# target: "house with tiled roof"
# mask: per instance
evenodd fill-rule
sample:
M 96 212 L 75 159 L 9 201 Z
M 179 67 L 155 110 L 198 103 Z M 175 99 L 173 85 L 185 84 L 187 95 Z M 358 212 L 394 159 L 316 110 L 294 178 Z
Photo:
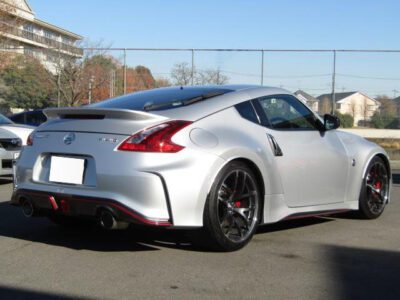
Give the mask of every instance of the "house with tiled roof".
M 379 101 L 376 100 L 361 92 L 357 91 L 351 92 L 335 93 L 335 110 L 343 114 L 349 114 L 353 116 L 354 120 L 354 126 L 363 126 L 371 120 L 371 118 L 376 111 L 379 110 L 380 105 Z M 319 102 L 320 114 L 326 113 L 326 111 L 320 111 L 325 107 L 329 106 L 331 109 L 332 101 L 332 93 L 324 94 L 317 97 Z
M 311 95 L 302 90 L 297 90 L 294 94 L 296 95 L 299 100 L 300 100 L 312 109 L 313 111 L 318 113 L 318 99 L 317 99 Z

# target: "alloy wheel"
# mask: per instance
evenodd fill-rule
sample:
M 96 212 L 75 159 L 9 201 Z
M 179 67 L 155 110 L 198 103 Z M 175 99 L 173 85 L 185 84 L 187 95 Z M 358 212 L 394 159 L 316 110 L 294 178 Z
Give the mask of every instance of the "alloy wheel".
M 367 204 L 372 214 L 378 215 L 382 212 L 386 204 L 388 199 L 389 185 L 389 179 L 387 169 L 384 164 L 380 161 L 376 161 L 370 168 L 367 175 L 366 180 L 366 188 Z
M 237 169 L 232 171 L 226 175 L 219 188 L 218 193 L 218 218 L 220 227 L 224 235 L 230 240 L 234 242 L 241 242 L 247 239 L 252 234 L 253 230 L 257 223 L 257 218 L 259 209 L 258 200 L 259 196 L 257 192 L 256 184 L 252 177 L 244 170 Z

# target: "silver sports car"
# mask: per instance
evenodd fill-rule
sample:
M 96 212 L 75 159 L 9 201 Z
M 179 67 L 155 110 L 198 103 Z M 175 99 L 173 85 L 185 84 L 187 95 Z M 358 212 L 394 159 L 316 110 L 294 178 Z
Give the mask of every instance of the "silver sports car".
M 96 220 L 106 229 L 126 228 L 130 223 L 177 228 L 202 227 L 210 246 L 225 251 L 237 250 L 247 244 L 260 224 L 272 223 L 287 219 L 358 209 L 360 216 L 370 219 L 380 216 L 389 200 L 391 175 L 388 157 L 382 148 L 358 136 L 337 130 L 340 121 L 332 115 L 325 115 L 323 120 L 289 92 L 277 88 L 237 85 L 163 88 L 134 93 L 81 108 L 46 109 L 49 121 L 35 130 L 31 135 L 18 161 L 12 203 L 21 206 L 25 216 L 43 215 L 58 223 L 86 218 Z

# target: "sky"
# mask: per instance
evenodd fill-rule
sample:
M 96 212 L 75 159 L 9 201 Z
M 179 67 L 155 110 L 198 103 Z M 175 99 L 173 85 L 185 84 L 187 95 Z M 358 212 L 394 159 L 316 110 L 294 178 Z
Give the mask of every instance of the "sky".
M 148 0 L 144 1 L 120 0 L 28 0 L 38 18 L 79 34 L 94 43 L 100 42 L 105 46 L 128 48 L 232 48 L 267 49 L 400 49 L 399 29 L 400 25 L 400 1 L 396 0 L 296 0 L 230 0 L 185 0 Z M 400 90 L 400 53 L 369 54 L 337 53 L 337 91 L 360 90 L 373 95 L 382 94 L 395 95 L 394 90 Z M 284 87 L 290 90 L 301 88 L 315 95 L 329 91 L 331 85 L 332 53 L 267 53 L 264 57 L 264 84 Z M 195 63 L 198 69 L 220 68 L 229 78 L 231 83 L 260 83 L 261 53 L 203 52 L 195 54 Z M 129 65 L 144 65 L 150 67 L 155 76 L 167 77 L 175 63 L 192 61 L 190 52 L 128 52 Z M 122 52 L 113 52 L 114 56 L 121 58 Z

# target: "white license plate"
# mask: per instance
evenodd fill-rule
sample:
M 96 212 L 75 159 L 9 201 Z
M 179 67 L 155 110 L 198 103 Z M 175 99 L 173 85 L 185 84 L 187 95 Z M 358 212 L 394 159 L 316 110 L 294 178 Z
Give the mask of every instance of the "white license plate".
M 50 170 L 49 181 L 54 182 L 72 184 L 82 184 L 83 180 L 85 165 L 85 159 L 67 157 L 53 156 L 51 157 Z

